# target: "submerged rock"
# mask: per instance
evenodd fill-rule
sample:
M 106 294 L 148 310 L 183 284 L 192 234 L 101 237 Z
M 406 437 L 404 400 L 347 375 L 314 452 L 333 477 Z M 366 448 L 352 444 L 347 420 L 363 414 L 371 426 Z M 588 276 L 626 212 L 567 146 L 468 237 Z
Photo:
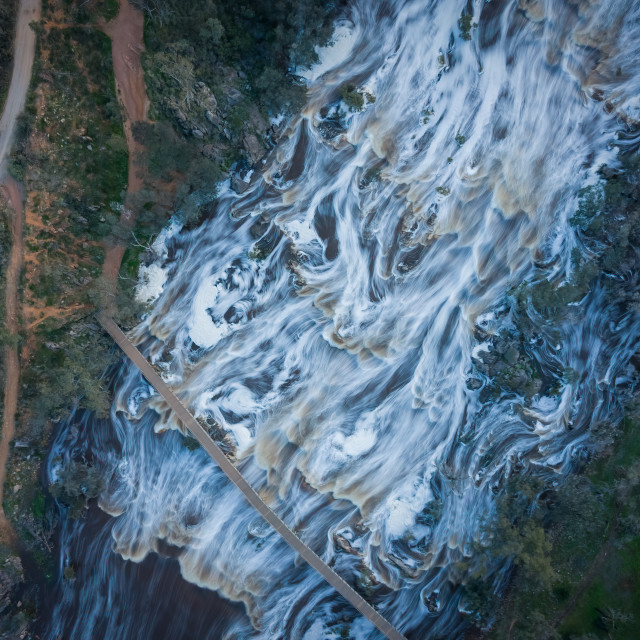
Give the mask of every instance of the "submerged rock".
M 231 176 L 230 181 L 230 185 L 232 190 L 238 194 L 242 194 L 242 193 L 246 192 L 250 185 L 250 182 L 246 182 L 236 174 Z

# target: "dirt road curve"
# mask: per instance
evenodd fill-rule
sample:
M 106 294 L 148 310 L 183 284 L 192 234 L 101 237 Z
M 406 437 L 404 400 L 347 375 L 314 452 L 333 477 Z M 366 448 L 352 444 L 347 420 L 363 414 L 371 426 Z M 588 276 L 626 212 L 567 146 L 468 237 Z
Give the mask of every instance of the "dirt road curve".
M 11 334 L 18 334 L 18 312 L 19 306 L 18 289 L 24 254 L 23 235 L 23 198 L 18 184 L 10 177 L 6 175 L 2 189 L 2 194 L 7 202 L 12 213 L 10 224 L 12 243 L 6 275 L 5 304 L 6 313 L 5 326 Z M 6 345 L 4 349 L 4 363 L 6 375 L 4 387 L 2 430 L 2 438 L 0 442 L 0 537 L 6 539 L 11 537 L 11 529 L 2 507 L 3 489 L 10 444 L 15 434 L 15 415 L 18 401 L 19 365 L 17 345 Z
M 124 109 L 124 128 L 129 155 L 127 197 L 124 210 L 120 220 L 122 227 L 126 230 L 133 228 L 134 218 L 131 196 L 142 189 L 145 167 L 140 165 L 138 159 L 143 149 L 134 139 L 132 133 L 132 125 L 137 122 L 146 121 L 148 112 L 149 104 L 140 56 L 144 49 L 143 33 L 144 23 L 144 15 L 126 0 L 120 0 L 119 13 L 115 19 L 104 25 L 103 30 L 110 37 L 112 44 L 112 54 L 117 96 Z M 106 247 L 105 259 L 102 272 L 104 278 L 110 283 L 116 283 L 126 245 L 120 242 Z
M 11 148 L 16 120 L 24 108 L 27 92 L 30 82 L 35 50 L 35 34 L 29 25 L 32 21 L 40 19 L 40 0 L 21 0 L 16 28 L 16 36 L 14 50 L 14 65 L 7 99 L 0 123 L 0 179 L 4 175 L 6 168 L 6 160 Z
M 402 634 L 398 631 L 295 535 L 287 526 L 263 501 L 202 427 L 189 412 L 147 361 L 110 317 L 103 313 L 97 315 L 100 323 L 137 367 L 149 382 L 165 400 L 177 416 L 227 476 L 243 494 L 247 500 L 296 552 L 336 590 L 364 616 L 368 619 L 390 640 L 406 640 Z

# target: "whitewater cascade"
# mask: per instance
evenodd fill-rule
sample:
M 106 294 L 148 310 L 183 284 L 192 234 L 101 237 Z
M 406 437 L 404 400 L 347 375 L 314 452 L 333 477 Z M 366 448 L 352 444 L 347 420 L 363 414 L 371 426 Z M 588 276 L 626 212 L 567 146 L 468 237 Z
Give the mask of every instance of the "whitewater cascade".
M 538 473 L 564 474 L 585 444 L 591 423 L 617 414 L 614 387 L 640 335 L 637 323 L 610 328 L 594 297 L 583 322 L 564 327 L 560 344 L 530 345 L 535 359 L 582 373 L 553 395 L 534 394 L 531 400 L 506 392 L 488 402 L 481 400 L 487 380 L 473 364 L 485 347 L 474 335 L 494 335 L 509 322 L 505 294 L 530 276 L 536 264 L 551 265 L 556 279 L 569 272 L 571 251 L 579 246 L 569 220 L 576 210 L 579 188 L 598 181 L 597 168 L 617 162 L 613 143 L 622 121 L 640 117 L 640 4 L 631 2 L 356 0 L 336 29 L 334 45 L 322 51 L 320 64 L 305 72 L 310 91 L 303 113 L 288 123 L 279 144 L 242 196 L 222 187 L 214 216 L 192 232 L 173 224 L 154 244 L 154 261 L 143 269 L 153 280 L 153 307 L 131 336 L 186 405 L 225 446 L 248 481 L 294 531 L 410 638 L 456 637 L 463 624 L 459 561 L 468 558 L 506 475 L 534 467 Z M 49 630 L 49 636 L 123 638 L 144 637 L 161 608 L 170 606 L 176 619 L 202 617 L 197 637 L 325 640 L 338 637 L 375 638 L 379 636 L 269 529 L 203 451 L 188 446 L 164 403 L 131 365 L 124 363 L 117 378 L 110 421 L 75 415 L 58 435 L 48 465 L 52 482 L 62 461 L 79 456 L 98 461 L 109 480 L 98 502 L 105 514 L 64 527 L 65 554 L 81 553 L 90 567 L 79 569 L 78 585 L 64 584 Z M 229 605 L 223 626 L 206 625 L 206 612 L 181 614 L 180 580 L 211 590 L 243 606 Z M 148 563 L 155 553 L 178 561 L 182 578 L 167 578 L 167 566 L 140 572 L 134 584 L 121 559 Z M 347 84 L 364 93 L 364 108 L 352 112 L 342 99 Z M 168 621 L 159 637 L 183 637 Z M 210 601 L 198 591 L 200 610 Z

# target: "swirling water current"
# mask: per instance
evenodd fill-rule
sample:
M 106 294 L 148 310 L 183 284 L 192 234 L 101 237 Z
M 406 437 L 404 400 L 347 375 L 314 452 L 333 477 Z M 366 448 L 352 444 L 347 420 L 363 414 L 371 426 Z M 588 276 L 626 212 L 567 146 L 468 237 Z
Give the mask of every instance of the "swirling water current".
M 470 558 L 505 476 L 527 468 L 562 477 L 585 445 L 591 424 L 620 416 L 614 389 L 638 340 L 638 319 L 612 326 L 594 294 L 580 322 L 561 328 L 561 341 L 532 350 L 540 365 L 572 368 L 581 374 L 554 396 L 505 394 L 485 402 L 469 376 L 489 384 L 474 368 L 474 358 L 483 348 L 474 335 L 495 333 L 510 320 L 503 310 L 506 292 L 531 277 L 536 264 L 549 264 L 556 279 L 569 272 L 571 251 L 580 246 L 568 221 L 577 208 L 579 188 L 598 181 L 597 168 L 616 163 L 615 132 L 639 116 L 640 4 L 631 2 L 355 0 L 336 27 L 334 46 L 321 51 L 321 62 L 306 73 L 309 99 L 301 115 L 288 122 L 279 143 L 242 196 L 222 186 L 214 216 L 192 232 L 173 224 L 156 243 L 153 263 L 145 268 L 160 283 L 149 314 L 130 335 L 194 414 L 208 424 L 259 494 L 301 537 L 410 638 L 458 637 L 464 627 L 460 561 Z M 52 638 L 301 638 L 379 638 L 374 628 L 352 610 L 265 525 L 202 450 L 189 448 L 165 404 L 126 361 L 118 372 L 110 421 L 77 414 L 58 433 L 48 465 L 52 482 L 61 462 L 75 456 L 99 461 L 109 482 L 86 521 L 63 523 L 61 563 L 74 560 L 78 578 L 62 584 L 47 633 Z M 341 102 L 341 88 L 349 83 L 371 95 L 360 112 Z

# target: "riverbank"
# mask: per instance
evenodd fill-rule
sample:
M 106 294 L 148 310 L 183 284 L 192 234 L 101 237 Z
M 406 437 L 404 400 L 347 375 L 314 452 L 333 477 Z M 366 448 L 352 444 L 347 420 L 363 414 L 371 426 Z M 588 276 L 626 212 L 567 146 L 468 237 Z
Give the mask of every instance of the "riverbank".
M 640 464 L 640 352 L 637 348 L 616 381 L 608 400 L 614 408 L 612 420 L 596 420 L 590 425 L 589 439 L 574 460 L 572 473 L 567 477 L 540 478 L 531 473 L 508 480 L 497 502 L 497 521 L 487 522 L 483 538 L 476 550 L 482 562 L 465 587 L 465 608 L 487 637 L 498 640 L 614 637 L 621 640 L 635 640 L 640 614 Z M 570 341 L 563 334 L 569 325 L 579 323 L 595 300 L 599 303 L 602 341 L 626 340 L 625 331 L 633 332 L 640 312 L 640 256 L 640 156 L 637 148 L 621 149 L 616 167 L 601 167 L 599 182 L 582 190 L 578 208 L 571 221 L 586 251 L 574 252 L 571 276 L 555 284 L 552 277 L 537 277 L 510 292 L 513 320 L 510 345 L 530 344 L 549 334 L 561 345 Z M 539 364 L 545 360 L 530 358 L 527 368 L 507 359 L 509 343 L 501 336 L 488 338 L 487 351 L 476 360 L 477 367 L 491 378 L 486 397 L 495 397 L 504 390 L 525 397 L 533 385 L 548 397 L 556 396 L 590 370 L 557 370 L 551 375 Z M 513 566 L 505 589 L 497 589 L 498 581 L 486 571 L 500 557 L 509 559 Z

